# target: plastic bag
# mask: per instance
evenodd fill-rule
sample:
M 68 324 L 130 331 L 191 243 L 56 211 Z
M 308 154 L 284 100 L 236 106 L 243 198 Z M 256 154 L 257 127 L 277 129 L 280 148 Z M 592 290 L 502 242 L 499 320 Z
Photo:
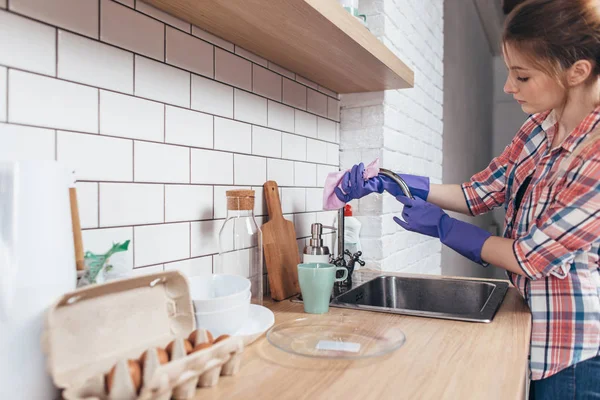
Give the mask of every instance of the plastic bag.
M 115 243 L 107 253 L 103 254 L 95 254 L 89 251 L 86 252 L 84 256 L 84 261 L 86 268 L 84 273 L 77 285 L 79 287 L 91 284 L 103 283 L 110 279 L 111 275 L 115 277 L 121 274 L 120 271 L 119 264 L 114 262 L 117 257 L 111 258 L 114 255 L 128 250 L 130 239 L 122 243 Z

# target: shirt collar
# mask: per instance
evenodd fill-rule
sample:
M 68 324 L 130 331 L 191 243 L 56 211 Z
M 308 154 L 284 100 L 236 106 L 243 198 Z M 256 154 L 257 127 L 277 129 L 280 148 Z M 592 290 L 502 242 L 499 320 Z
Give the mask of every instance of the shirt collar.
M 599 105 L 579 123 L 576 127 L 562 143 L 561 147 L 570 153 L 572 152 L 579 143 L 600 121 L 600 105 Z M 541 127 L 546 134 L 550 144 L 554 135 L 557 123 L 557 119 L 554 110 L 541 113 L 533 117 L 533 118 Z

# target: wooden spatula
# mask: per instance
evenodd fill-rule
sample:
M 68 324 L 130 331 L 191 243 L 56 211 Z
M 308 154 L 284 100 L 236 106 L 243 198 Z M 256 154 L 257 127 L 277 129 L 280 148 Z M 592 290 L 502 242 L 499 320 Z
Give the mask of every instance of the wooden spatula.
M 299 252 L 295 233 L 294 224 L 283 217 L 278 187 L 276 181 L 267 181 L 263 186 L 268 209 L 269 219 L 262 227 L 265 260 L 268 273 L 271 295 L 272 299 L 279 301 L 300 293 L 298 281 L 297 266 L 300 262 Z

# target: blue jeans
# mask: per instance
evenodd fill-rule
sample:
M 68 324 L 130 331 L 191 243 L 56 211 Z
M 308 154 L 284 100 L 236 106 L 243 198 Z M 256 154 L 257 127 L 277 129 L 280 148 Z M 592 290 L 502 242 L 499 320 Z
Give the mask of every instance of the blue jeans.
M 561 371 L 545 379 L 535 381 L 531 381 L 529 400 L 569 400 L 573 399 L 582 400 L 600 399 L 600 356 L 583 361 Z

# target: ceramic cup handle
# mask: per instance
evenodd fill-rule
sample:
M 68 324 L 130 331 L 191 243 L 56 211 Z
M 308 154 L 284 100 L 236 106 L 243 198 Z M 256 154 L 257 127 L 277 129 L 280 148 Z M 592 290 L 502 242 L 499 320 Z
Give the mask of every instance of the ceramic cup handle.
M 338 267 L 336 268 L 336 272 L 338 271 L 342 271 L 343 273 L 342 277 L 340 278 L 335 278 L 335 282 L 340 282 L 346 280 L 348 276 L 348 269 L 344 267 Z

